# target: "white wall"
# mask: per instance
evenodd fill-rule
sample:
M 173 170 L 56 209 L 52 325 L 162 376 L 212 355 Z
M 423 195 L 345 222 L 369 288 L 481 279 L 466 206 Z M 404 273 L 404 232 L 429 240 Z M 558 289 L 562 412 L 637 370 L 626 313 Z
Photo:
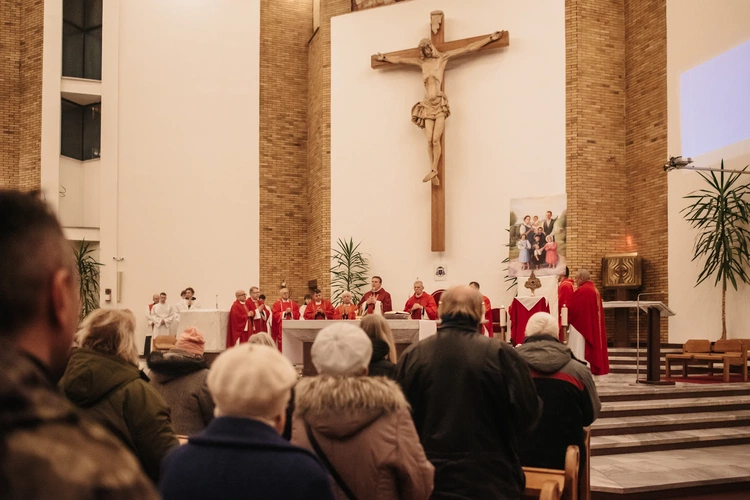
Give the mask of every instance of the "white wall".
M 667 0 L 668 110 L 668 133 L 669 155 L 682 155 L 680 116 L 680 74 L 703 63 L 750 39 L 750 3 L 745 0 Z M 697 287 L 693 287 L 705 262 L 691 262 L 693 242 L 696 234 L 683 219 L 679 212 L 690 203 L 682 197 L 691 192 L 704 187 L 704 182 L 696 172 L 676 171 L 668 174 L 669 236 L 669 304 L 676 314 L 670 321 L 669 341 L 681 343 L 691 338 L 718 339 L 721 334 L 721 286 L 715 286 L 712 278 Z M 741 284 L 736 293 L 730 286 L 727 297 L 727 333 L 729 338 L 750 337 L 750 310 L 747 306 L 750 295 L 750 287 Z M 750 163 L 750 140 L 745 140 L 695 158 L 695 166 L 718 167 L 723 157 L 727 169 L 740 169 Z M 744 176 L 742 182 L 750 182 L 750 177 Z M 715 78 L 720 79 L 725 75 L 717 74 Z
M 371 257 L 372 272 L 383 276 L 384 286 L 393 296 L 395 308 L 402 308 L 417 276 L 424 281 L 427 291 L 476 280 L 495 305 L 507 305 L 515 292 L 506 292 L 504 259 L 507 255 L 510 198 L 560 194 L 565 192 L 565 71 L 564 2 L 553 0 L 527 2 L 520 0 L 493 2 L 478 0 L 418 0 L 345 15 L 332 19 L 332 176 L 331 231 L 332 245 L 339 238 L 353 237 Z M 424 132 L 410 122 L 410 108 L 425 95 L 418 69 L 371 70 L 370 55 L 413 47 L 429 33 L 429 14 L 433 9 L 446 12 L 446 41 L 506 30 L 510 32 L 510 47 L 493 53 L 473 56 L 449 63 L 445 88 L 452 109 L 446 125 L 446 252 L 430 252 L 430 186 L 420 181 L 429 169 Z M 433 281 L 434 266 L 447 266 L 448 281 Z
M 230 307 L 236 289 L 257 284 L 259 272 L 259 192 L 259 1 L 227 0 L 204 2 L 129 0 L 107 0 L 104 10 L 102 101 L 102 216 L 101 227 L 102 289 L 113 288 L 113 306 L 132 309 L 143 328 L 143 312 L 153 293 L 166 291 L 169 303 L 176 303 L 181 289 L 192 285 L 203 307 L 214 307 L 218 293 L 220 308 Z M 122 295 L 116 297 L 117 271 L 122 271 Z

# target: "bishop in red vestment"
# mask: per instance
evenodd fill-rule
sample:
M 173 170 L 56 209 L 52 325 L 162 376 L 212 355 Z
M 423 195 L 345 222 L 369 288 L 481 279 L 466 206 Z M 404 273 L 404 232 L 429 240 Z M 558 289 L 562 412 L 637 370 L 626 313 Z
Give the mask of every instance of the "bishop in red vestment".
M 333 305 L 329 301 L 322 298 L 322 292 L 318 289 L 313 290 L 313 297 L 311 302 L 307 306 L 304 313 L 304 320 L 317 320 L 334 319 L 334 310 Z
M 585 341 L 585 360 L 590 364 L 591 372 L 596 375 L 603 375 L 609 373 L 609 366 L 605 322 L 601 297 L 594 283 L 590 281 L 590 276 L 587 270 L 582 269 L 576 275 L 576 282 L 578 286 L 568 303 L 569 324 L 582 335 Z
M 481 325 L 482 329 L 482 333 L 489 337 L 494 337 L 493 325 L 492 312 L 492 308 L 490 300 L 487 296 L 482 295 L 483 301 L 483 313 L 485 320 Z M 479 291 L 480 290 L 480 286 L 478 282 L 474 281 L 469 285 Z
M 287 288 L 280 289 L 280 298 L 272 305 L 272 330 L 271 335 L 273 339 L 277 344 L 279 351 L 282 351 L 282 320 L 300 320 L 299 306 L 293 301 L 289 299 L 289 292 Z
M 373 276 L 371 281 L 372 287 L 371 291 L 366 292 L 358 304 L 359 309 L 364 311 L 363 314 L 373 314 L 375 311 L 375 305 L 377 301 L 380 301 L 382 306 L 382 313 L 388 312 L 392 311 L 392 303 L 390 294 L 382 288 L 382 279 L 378 276 Z M 366 304 L 366 308 L 362 307 Z
M 562 324 L 561 312 L 563 306 L 569 305 L 570 299 L 572 298 L 574 291 L 574 280 L 569 277 L 569 270 L 566 266 L 566 271 L 564 276 L 561 275 L 558 287 L 558 316 L 559 338 L 561 342 L 565 342 L 565 333 Z
M 255 313 L 255 309 L 251 301 L 246 300 L 247 294 L 242 290 L 237 290 L 235 295 L 236 299 L 230 309 L 227 334 L 227 342 L 226 347 L 230 348 L 235 346 L 238 340 L 242 343 L 247 342 L 252 332 L 252 320 Z
M 357 319 L 357 306 L 352 303 L 352 295 L 350 291 L 345 291 L 342 295 L 342 303 L 334 311 L 334 320 L 353 320 Z
M 411 319 L 424 319 L 437 320 L 437 306 L 434 299 L 430 294 L 424 293 L 423 281 L 415 281 L 414 286 L 413 286 L 415 294 L 408 299 L 404 307 L 404 311 L 411 313 Z

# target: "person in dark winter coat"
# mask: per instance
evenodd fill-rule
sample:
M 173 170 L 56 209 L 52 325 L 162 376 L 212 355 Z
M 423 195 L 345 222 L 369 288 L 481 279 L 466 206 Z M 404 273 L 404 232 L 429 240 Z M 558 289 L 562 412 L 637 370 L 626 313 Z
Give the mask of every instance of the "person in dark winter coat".
M 598 416 L 601 406 L 592 375 L 588 367 L 574 357 L 570 349 L 558 341 L 558 324 L 554 317 L 547 313 L 536 313 L 530 318 L 526 328 L 524 343 L 517 347 L 517 352 L 529 366 L 538 394 L 543 402 L 542 418 L 530 438 L 524 441 L 521 450 L 522 465 L 543 468 L 564 469 L 566 450 L 569 445 L 579 446 L 582 468 L 586 461 L 583 428 L 592 424 Z
M 527 366 L 511 347 L 497 339 L 478 334 L 482 313 L 482 295 L 468 285 L 450 288 L 442 295 L 439 307 L 440 324 L 437 334 L 407 348 L 400 357 L 397 368 L 397 377 L 412 408 L 413 419 L 428 458 L 435 467 L 435 487 L 432 499 L 519 499 L 525 487 L 525 478 L 518 455 L 519 443 L 535 424 L 542 410 Z
M 88 419 L 60 394 L 55 384 L 65 369 L 79 320 L 80 308 L 78 275 L 70 245 L 49 206 L 38 195 L 0 189 L 0 328 L 0 497 L 4 500 L 127 500 L 131 499 L 150 500 L 158 498 L 158 494 L 131 452 L 100 425 Z
M 162 396 L 170 408 L 173 426 L 177 434 L 189 436 L 199 434 L 213 418 L 214 406 L 207 384 L 209 366 L 203 357 L 204 349 L 204 339 L 195 327 L 189 327 L 182 334 L 173 348 L 166 353 L 156 351 L 150 354 L 147 362 L 150 373 L 151 383 Z
M 367 315 L 360 321 L 360 326 L 368 336 L 372 343 L 372 356 L 369 364 L 368 371 L 368 376 L 384 376 L 395 380 L 395 364 L 397 361 L 397 353 L 391 329 L 384 317 L 380 315 Z
M 294 446 L 280 436 L 285 424 L 287 404 L 291 389 L 297 380 L 296 369 L 274 347 L 245 343 L 224 352 L 213 362 L 208 379 L 208 385 L 216 405 L 216 417 L 203 432 L 188 439 L 188 443 L 173 451 L 164 461 L 164 471 L 160 487 L 164 500 L 203 500 L 209 498 L 231 499 L 297 500 L 310 499 L 333 500 L 328 475 L 323 466 L 313 454 L 304 449 Z
M 78 339 L 79 348 L 71 355 L 64 375 L 59 384 L 68 398 L 86 414 L 107 428 L 133 451 L 147 475 L 154 481 L 158 481 L 161 461 L 168 451 L 179 444 L 171 424 L 169 409 L 161 396 L 149 383 L 149 378 L 138 369 L 138 353 L 135 342 L 135 318 L 130 310 L 110 310 L 100 309 L 93 312 L 84 320 Z

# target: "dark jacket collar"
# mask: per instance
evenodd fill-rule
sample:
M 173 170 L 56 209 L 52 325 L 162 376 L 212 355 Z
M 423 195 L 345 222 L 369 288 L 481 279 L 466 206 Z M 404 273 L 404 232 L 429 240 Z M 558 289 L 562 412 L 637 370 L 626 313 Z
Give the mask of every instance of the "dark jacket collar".
M 556 343 L 560 343 L 558 338 L 548 334 L 537 334 L 526 337 L 523 343 L 525 344 L 542 341 L 551 341 Z
M 196 436 L 190 437 L 188 441 L 192 444 L 233 448 L 260 448 L 296 451 L 301 450 L 282 438 L 272 427 L 260 421 L 247 418 L 229 417 L 219 417 L 212 420 L 205 430 Z
M 438 330 L 449 329 L 452 331 L 459 331 L 462 333 L 479 333 L 478 324 L 473 320 L 463 317 L 449 317 L 447 318 L 441 318 L 441 322 L 438 326 Z

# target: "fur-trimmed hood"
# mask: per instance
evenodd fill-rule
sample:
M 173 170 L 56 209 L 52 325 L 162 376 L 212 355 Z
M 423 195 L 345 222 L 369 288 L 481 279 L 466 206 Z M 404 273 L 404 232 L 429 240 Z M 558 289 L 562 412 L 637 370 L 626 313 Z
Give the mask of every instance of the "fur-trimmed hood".
M 202 370 L 209 369 L 209 366 L 203 357 L 198 358 L 177 349 L 172 349 L 165 354 L 158 351 L 150 352 L 147 362 L 151 377 L 159 383 L 164 384 L 181 377 Z
M 295 415 L 309 423 L 314 430 L 331 439 L 345 439 L 357 433 L 382 416 L 410 407 L 397 383 L 382 377 L 353 376 L 343 377 L 321 375 L 316 377 L 304 378 L 295 387 Z

